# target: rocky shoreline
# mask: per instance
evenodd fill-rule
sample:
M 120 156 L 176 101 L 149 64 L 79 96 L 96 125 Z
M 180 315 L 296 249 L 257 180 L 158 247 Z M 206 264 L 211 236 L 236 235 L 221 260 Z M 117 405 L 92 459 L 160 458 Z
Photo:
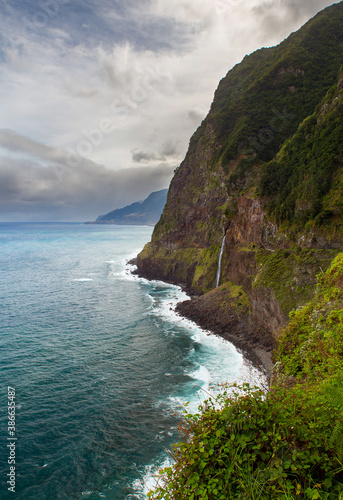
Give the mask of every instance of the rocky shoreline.
M 273 364 L 272 357 L 272 353 L 276 346 L 275 340 L 270 331 L 264 329 L 260 326 L 252 323 L 245 311 L 239 309 L 234 301 L 231 302 L 231 308 L 227 300 L 227 293 L 224 287 L 220 287 L 207 294 L 198 296 L 191 296 L 191 299 L 183 302 L 179 302 L 176 307 L 176 312 L 182 316 L 194 322 L 200 327 L 213 333 L 232 343 L 244 356 L 247 360 L 255 366 L 263 371 L 270 380 Z M 132 273 L 149 280 L 160 279 L 141 269 L 137 269 Z M 183 289 L 186 293 L 190 294 L 190 290 L 185 286 L 179 283 L 173 282 Z M 137 265 L 136 259 L 132 259 L 129 263 L 132 265 Z M 162 277 L 162 281 L 169 281 L 164 279 Z
M 258 327 L 255 329 L 244 320 L 238 317 L 229 310 L 225 311 L 219 311 L 215 304 L 205 296 L 200 296 L 177 304 L 176 311 L 181 315 L 191 320 L 202 328 L 210 331 L 215 334 L 232 343 L 244 356 L 244 357 L 256 367 L 260 369 L 270 378 L 273 366 L 272 353 L 276 345 L 274 340 L 270 333 L 263 331 Z

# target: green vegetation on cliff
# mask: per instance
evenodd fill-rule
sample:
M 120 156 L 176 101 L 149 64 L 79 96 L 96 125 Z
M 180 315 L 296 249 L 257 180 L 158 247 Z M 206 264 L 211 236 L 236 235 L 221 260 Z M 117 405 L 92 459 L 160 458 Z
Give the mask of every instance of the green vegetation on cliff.
M 218 250 L 217 244 L 207 248 L 186 248 L 175 250 L 165 248 L 161 246 L 154 247 L 152 243 L 148 243 L 140 254 L 138 258 L 145 261 L 145 277 L 153 279 L 159 278 L 178 284 L 188 281 L 190 289 L 193 293 L 208 292 L 213 289 L 215 280 Z M 155 267 L 157 261 L 161 264 L 157 273 Z M 153 269 L 149 275 L 149 266 Z
M 313 294 L 313 284 L 316 279 L 316 275 L 319 269 L 326 270 L 337 252 L 334 250 L 329 250 L 301 249 L 301 247 L 297 247 L 284 250 L 277 250 L 273 252 L 262 250 L 256 251 L 256 258 L 260 271 L 256 276 L 253 283 L 255 289 L 262 287 L 272 289 L 283 313 L 287 316 L 291 310 L 301 305 L 305 305 L 311 298 Z
M 336 84 L 328 93 L 324 101 L 317 106 L 316 112 L 305 120 L 291 140 L 286 143 L 274 160 L 264 166 L 261 182 L 261 195 L 269 197 L 268 209 L 272 216 L 280 222 L 289 221 L 300 225 L 313 221 L 312 225 L 320 226 L 330 224 L 332 229 L 342 226 L 343 206 L 342 186 L 343 175 L 343 85 L 338 89 Z
M 280 337 L 274 384 L 267 395 L 258 390 L 247 387 L 230 389 L 214 401 L 208 400 L 199 408 L 200 412 L 195 415 L 187 414 L 184 426 L 184 441 L 174 448 L 175 465 L 164 470 L 160 480 L 160 487 L 149 495 L 152 500 L 201 500 L 254 499 L 266 500 L 283 499 L 320 499 L 335 500 L 343 497 L 343 397 L 342 393 L 343 371 L 343 253 L 336 257 L 328 272 L 320 275 L 314 299 L 305 307 L 291 314 L 291 321 Z
M 221 146 L 218 153 L 222 158 L 224 167 L 232 160 L 236 160 L 240 152 L 256 155 L 257 160 L 270 161 L 278 151 L 283 142 L 295 132 L 299 123 L 312 113 L 315 107 L 325 95 L 328 89 L 337 81 L 339 68 L 342 63 L 342 37 L 343 9 L 340 3 L 318 14 L 296 33 L 294 33 L 277 47 L 262 49 L 244 58 L 242 62 L 233 68 L 221 82 L 216 92 L 215 97 L 208 119 L 213 124 Z
M 248 56 L 228 73 L 219 84 L 210 112 L 193 136 L 185 159 L 172 180 L 165 210 L 149 244 L 138 257 L 138 269 L 142 274 L 184 284 L 193 292 L 204 295 L 181 306 L 180 311 L 189 309 L 208 329 L 216 322 L 217 331 L 248 341 L 247 331 L 278 338 L 271 390 L 266 394 L 248 387 L 230 388 L 215 401 L 207 400 L 196 415 L 186 415 L 183 440 L 173 451 L 175 464 L 162 472 L 159 489 L 149 495 L 153 500 L 302 499 L 343 499 L 343 256 L 342 251 L 343 223 L 343 1 L 321 12 L 277 47 L 262 49 Z M 225 233 L 225 248 L 222 264 L 222 286 L 212 291 L 219 250 Z
M 343 370 L 342 362 L 343 356 L 343 256 L 341 252 L 336 258 L 327 273 L 318 275 L 318 288 L 315 298 L 304 307 L 297 311 L 293 311 L 290 315 L 290 321 L 280 340 L 277 357 L 281 380 L 296 382 L 305 380 L 309 383 L 332 376 Z

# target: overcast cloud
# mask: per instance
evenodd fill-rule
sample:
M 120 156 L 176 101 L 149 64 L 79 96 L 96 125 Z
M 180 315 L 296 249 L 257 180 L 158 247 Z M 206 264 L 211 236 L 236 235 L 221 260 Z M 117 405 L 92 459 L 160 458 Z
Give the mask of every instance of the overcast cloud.
M 25 220 L 94 220 L 98 215 L 145 197 L 152 191 L 168 187 L 173 172 L 185 155 L 190 137 L 206 114 L 219 81 L 232 66 L 253 50 L 278 43 L 320 10 L 334 2 L 322 0 L 181 0 L 139 0 L 132 1 L 103 0 L 0 0 L 0 88 L 1 112 L 0 123 L 0 221 Z

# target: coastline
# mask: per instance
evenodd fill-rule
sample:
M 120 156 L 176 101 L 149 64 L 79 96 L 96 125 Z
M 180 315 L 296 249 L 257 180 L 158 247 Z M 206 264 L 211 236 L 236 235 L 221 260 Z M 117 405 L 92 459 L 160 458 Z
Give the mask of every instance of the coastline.
M 228 307 L 225 311 L 219 307 L 218 300 L 220 296 L 215 288 L 212 293 L 217 297 L 215 299 L 205 296 L 192 296 L 186 286 L 182 284 L 152 276 L 149 272 L 145 273 L 137 267 L 137 260 L 134 258 L 127 263 L 136 267 L 136 269 L 132 270 L 132 274 L 150 281 L 156 279 L 166 283 L 179 286 L 191 299 L 177 303 L 175 310 L 179 315 L 194 322 L 197 326 L 214 334 L 233 344 L 248 362 L 261 371 L 266 375 L 268 382 L 270 381 L 273 366 L 272 353 L 276 346 L 275 340 L 270 333 L 259 328 L 255 329 L 248 321 Z
M 273 367 L 272 354 L 275 347 L 275 343 L 267 333 L 260 330 L 255 330 L 244 321 L 234 316 L 228 311 L 226 317 L 217 317 L 215 309 L 211 311 L 211 307 L 204 307 L 204 302 L 201 297 L 196 297 L 189 300 L 177 303 L 176 312 L 197 324 L 201 328 L 211 331 L 212 333 L 221 337 L 225 340 L 232 343 L 242 354 L 246 360 L 265 373 L 269 381 L 270 379 Z
M 185 329 L 197 343 L 205 346 L 212 345 L 217 345 L 221 354 L 217 359 L 215 364 L 209 365 L 202 359 L 201 374 L 198 369 L 190 374 L 200 381 L 193 389 L 197 386 L 196 398 L 188 399 L 187 411 L 194 414 L 198 412 L 199 404 L 209 396 L 214 400 L 217 395 L 222 393 L 226 384 L 230 385 L 235 384 L 240 385 L 247 383 L 252 387 L 258 387 L 266 393 L 269 389 L 272 364 L 271 359 L 271 350 L 267 350 L 265 346 L 256 344 L 252 347 L 252 342 L 239 338 L 227 330 L 221 330 L 212 322 L 203 322 L 199 316 L 194 313 L 194 305 L 205 296 L 191 296 L 191 291 L 182 283 L 161 278 L 151 274 L 147 275 L 137 268 L 136 258 L 130 258 L 127 262 L 126 273 L 139 280 L 159 289 L 164 286 L 172 291 L 166 299 L 163 308 L 159 307 L 159 315 L 170 322 Z M 143 480 L 140 484 L 139 491 L 144 491 L 145 495 L 158 486 L 159 472 L 164 466 L 171 466 L 170 462 L 159 463 L 153 462 L 146 470 Z M 183 405 L 179 395 L 176 400 L 172 400 L 173 409 Z M 230 355 L 234 352 L 239 355 L 239 361 L 230 362 Z M 232 368 L 235 373 L 231 379 L 230 372 Z M 209 381 L 202 375 L 210 375 Z M 213 318 L 214 314 L 208 316 Z

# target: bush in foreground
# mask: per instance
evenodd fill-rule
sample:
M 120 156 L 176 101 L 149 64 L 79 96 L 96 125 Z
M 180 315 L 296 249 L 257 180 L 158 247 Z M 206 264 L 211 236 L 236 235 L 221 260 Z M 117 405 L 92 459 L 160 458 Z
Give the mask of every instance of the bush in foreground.
M 223 394 L 215 401 L 207 400 L 197 415 L 186 414 L 185 441 L 174 448 L 175 465 L 162 471 L 160 483 L 164 483 L 155 491 L 149 494 L 150 499 L 176 500 L 187 499 L 191 500 L 261 499 L 289 499 L 296 498 L 319 499 L 334 499 L 343 498 L 343 474 L 341 440 L 342 428 L 333 423 L 342 422 L 343 410 L 343 399 L 333 397 L 337 383 L 332 383 L 315 390 L 299 386 L 290 390 L 276 390 L 265 396 L 262 391 L 244 386 L 233 395 Z

